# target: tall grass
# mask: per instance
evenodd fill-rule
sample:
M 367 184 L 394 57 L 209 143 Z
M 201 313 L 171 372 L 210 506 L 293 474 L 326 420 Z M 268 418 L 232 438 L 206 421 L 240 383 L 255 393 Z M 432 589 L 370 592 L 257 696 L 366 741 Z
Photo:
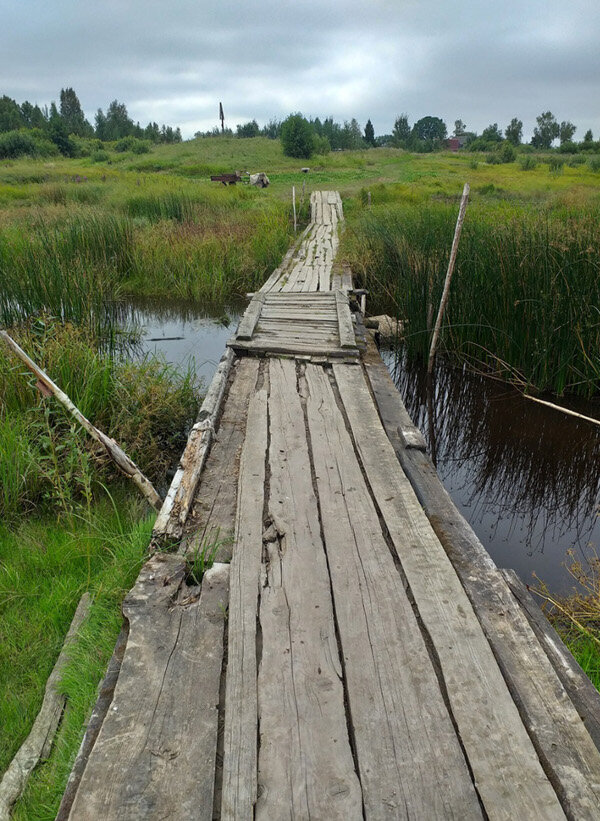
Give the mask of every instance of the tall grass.
M 105 351 L 99 351 L 90 332 L 83 327 L 59 323 L 50 319 L 37 319 L 25 327 L 14 329 L 13 334 L 24 348 L 71 397 L 80 410 L 95 424 L 119 442 L 151 480 L 159 485 L 164 483 L 167 470 L 183 450 L 187 431 L 195 419 L 199 403 L 199 386 L 192 371 L 180 372 L 155 357 L 128 363 Z M 0 517 L 11 522 L 28 512 L 45 508 L 68 514 L 80 499 L 90 499 L 99 483 L 117 478 L 113 466 L 80 428 L 76 427 L 54 398 L 44 399 L 37 392 L 28 371 L 3 346 L 0 350 Z
M 473 205 L 465 220 L 442 338 L 447 351 L 454 357 L 541 390 L 590 396 L 600 390 L 600 224 L 597 210 L 569 212 L 499 203 L 494 209 Z M 370 289 L 387 293 L 401 316 L 409 322 L 406 343 L 411 354 L 425 357 L 429 342 L 428 313 L 432 305 L 437 312 L 456 216 L 456 205 L 438 203 L 426 205 L 398 205 L 376 208 L 359 216 L 346 248 L 356 273 L 360 273 Z

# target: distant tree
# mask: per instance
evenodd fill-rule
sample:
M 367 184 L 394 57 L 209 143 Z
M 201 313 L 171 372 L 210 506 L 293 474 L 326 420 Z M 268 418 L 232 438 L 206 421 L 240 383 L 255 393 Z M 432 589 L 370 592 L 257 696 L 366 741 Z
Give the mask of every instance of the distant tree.
M 560 127 L 553 114 L 549 111 L 543 113 L 536 118 L 537 126 L 535 127 L 531 143 L 534 147 L 539 148 L 546 149 L 550 148 L 552 143 L 559 135 L 560 131 Z
M 572 139 L 576 131 L 576 126 L 568 121 L 562 121 L 559 127 L 559 136 L 560 144 L 562 145 L 568 142 L 572 142 Z
M 315 145 L 314 140 L 314 132 L 309 122 L 298 112 L 287 117 L 282 124 L 280 137 L 284 154 L 288 156 L 307 159 L 313 154 Z
M 144 138 L 153 142 L 154 143 L 158 143 L 160 140 L 160 128 L 156 122 L 150 122 L 145 128 L 143 133 Z
M 407 113 L 403 113 L 396 118 L 394 125 L 392 137 L 394 145 L 398 147 L 405 147 L 411 136 L 411 128 L 409 124 Z
M 270 139 L 277 139 L 280 134 L 281 125 L 281 121 L 275 119 L 271 119 L 261 130 L 261 135 Z M 320 127 L 320 121 L 319 124 Z
M 355 150 L 364 147 L 363 135 L 358 121 L 353 117 L 349 122 L 345 120 L 343 129 L 344 133 L 344 148 Z
M 95 116 L 95 134 L 97 138 L 101 140 L 105 140 L 109 139 L 107 135 L 108 133 L 106 121 L 106 116 L 103 112 L 101 108 L 99 108 Z
M 133 135 L 135 128 L 133 121 L 129 118 L 127 109 L 124 103 L 120 103 L 115 99 L 110 103 L 105 115 L 100 108 L 96 115 L 96 135 L 99 139 L 110 141 Z
M 20 107 L 23 120 L 26 127 L 31 128 L 38 128 L 42 129 L 46 126 L 47 121 L 42 111 L 38 105 L 32 105 L 29 101 L 24 101 Z
M 60 115 L 69 134 L 74 134 L 78 136 L 91 136 L 93 131 L 92 128 L 85 118 L 80 102 L 73 88 L 69 88 L 61 89 L 60 96 Z
M 238 124 L 236 127 L 236 133 L 239 138 L 251 138 L 259 136 L 260 130 L 257 122 L 254 118 L 253 120 L 248 122 L 244 124 Z
M 50 109 L 50 115 L 47 127 L 47 132 L 50 139 L 56 146 L 62 155 L 69 156 L 74 156 L 75 152 L 75 146 L 69 137 L 69 133 L 62 118 L 58 112 L 56 105 L 52 103 Z
M 458 137 L 463 135 L 467 132 L 467 128 L 464 122 L 460 118 L 454 122 L 454 136 Z
M 370 119 L 369 118 L 365 126 L 364 135 L 364 139 L 367 144 L 371 146 L 375 146 L 375 135 L 374 128 Z
M 481 139 L 487 142 L 502 142 L 503 138 L 502 130 L 501 130 L 496 122 L 487 126 L 483 131 L 481 135 Z
M 593 142 L 593 134 L 591 129 L 588 129 L 585 134 L 584 137 L 584 141 L 585 143 L 589 143 Z
M 426 116 L 417 121 L 413 126 L 412 131 L 412 136 L 419 140 L 429 143 L 433 146 L 438 146 L 442 141 L 446 139 L 447 133 L 447 129 L 445 123 L 440 118 L 432 116 Z
M 522 140 L 523 126 L 522 121 L 515 117 L 511 121 L 505 130 L 505 138 L 514 146 L 520 145 Z
M 19 129 L 25 125 L 20 108 L 16 101 L 5 95 L 0 98 L 0 132 L 6 132 Z

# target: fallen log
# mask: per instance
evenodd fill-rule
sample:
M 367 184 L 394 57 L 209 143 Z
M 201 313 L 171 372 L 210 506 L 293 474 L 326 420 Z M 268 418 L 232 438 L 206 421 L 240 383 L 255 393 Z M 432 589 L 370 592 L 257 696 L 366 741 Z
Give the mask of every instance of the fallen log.
M 12 807 L 24 792 L 29 776 L 39 761 L 48 757 L 67 699 L 61 691 L 60 682 L 64 668 L 68 660 L 68 651 L 90 609 L 91 599 L 89 593 L 85 593 L 79 602 L 61 651 L 46 685 L 44 699 L 39 713 L 28 736 L 19 749 L 6 771 L 0 783 L 0 821 L 9 821 Z
M 146 478 L 137 466 L 120 447 L 115 440 L 109 437 L 93 425 L 78 409 L 71 400 L 32 360 L 9 335 L 6 331 L 0 330 L 0 336 L 8 346 L 24 363 L 38 379 L 37 388 L 45 395 L 54 395 L 63 406 L 79 423 L 90 435 L 94 440 L 100 443 L 108 455 L 122 472 L 133 481 L 152 507 L 159 511 L 162 506 L 162 500 L 150 481 Z

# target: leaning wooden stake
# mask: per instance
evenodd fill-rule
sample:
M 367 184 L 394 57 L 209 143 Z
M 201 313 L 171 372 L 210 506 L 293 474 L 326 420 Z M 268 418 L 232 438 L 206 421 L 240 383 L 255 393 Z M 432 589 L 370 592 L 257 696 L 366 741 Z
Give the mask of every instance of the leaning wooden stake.
M 296 203 L 296 199 L 295 186 L 293 186 L 292 191 L 293 214 L 294 222 L 294 231 L 296 234 L 297 230 L 297 226 Z
M 47 682 L 42 706 L 30 732 L 7 769 L 0 783 L 0 821 L 9 821 L 11 809 L 24 791 L 29 776 L 39 761 L 48 757 L 64 708 L 66 699 L 61 691 L 60 682 L 65 665 L 68 660 L 68 651 L 89 611 L 91 602 L 89 593 L 84 593 L 76 610 L 60 654 Z
M 600 425 L 600 420 L 595 418 L 584 415 L 563 406 L 555 404 L 551 402 L 537 398 L 527 394 L 523 394 L 524 398 L 555 410 L 593 424 Z
M 441 300 L 431 342 L 428 364 L 428 373 L 432 374 L 435 356 L 441 325 L 449 294 L 449 290 L 458 248 L 459 241 L 467 205 L 470 188 L 469 184 L 465 184 L 463 191 L 452 247 Z
M 77 408 L 70 399 L 33 361 L 5 331 L 0 331 L 0 336 L 17 356 L 22 360 L 38 379 L 38 386 L 43 393 L 54 395 L 58 400 L 94 439 L 102 445 L 106 452 L 124 474 L 132 480 L 148 501 L 156 510 L 161 510 L 162 500 L 150 481 L 145 477 L 137 466 L 118 445 L 115 440 L 109 437 L 93 425 Z

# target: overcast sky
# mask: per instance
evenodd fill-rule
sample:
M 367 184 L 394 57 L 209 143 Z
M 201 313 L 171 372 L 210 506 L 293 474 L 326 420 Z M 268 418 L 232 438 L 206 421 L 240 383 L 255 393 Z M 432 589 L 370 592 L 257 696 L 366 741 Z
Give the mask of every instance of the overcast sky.
M 42 104 L 58 99 L 61 87 L 73 86 L 91 122 L 98 107 L 105 109 L 112 98 L 126 103 L 130 116 L 144 125 L 150 120 L 181 126 L 184 138 L 218 124 L 218 103 L 222 100 L 229 127 L 256 117 L 260 124 L 298 110 L 313 116 L 332 116 L 341 121 L 356 116 L 362 127 L 370 117 L 378 134 L 390 133 L 396 116 L 407 111 L 411 123 L 428 114 L 443 117 L 450 133 L 457 117 L 477 132 L 493 121 L 504 127 L 514 115 L 522 119 L 529 138 L 538 113 L 550 109 L 559 120 L 570 120 L 578 126 L 576 140 L 589 128 L 600 138 L 600 0 L 322 0 L 61 0 L 0 0 L 0 94 Z

